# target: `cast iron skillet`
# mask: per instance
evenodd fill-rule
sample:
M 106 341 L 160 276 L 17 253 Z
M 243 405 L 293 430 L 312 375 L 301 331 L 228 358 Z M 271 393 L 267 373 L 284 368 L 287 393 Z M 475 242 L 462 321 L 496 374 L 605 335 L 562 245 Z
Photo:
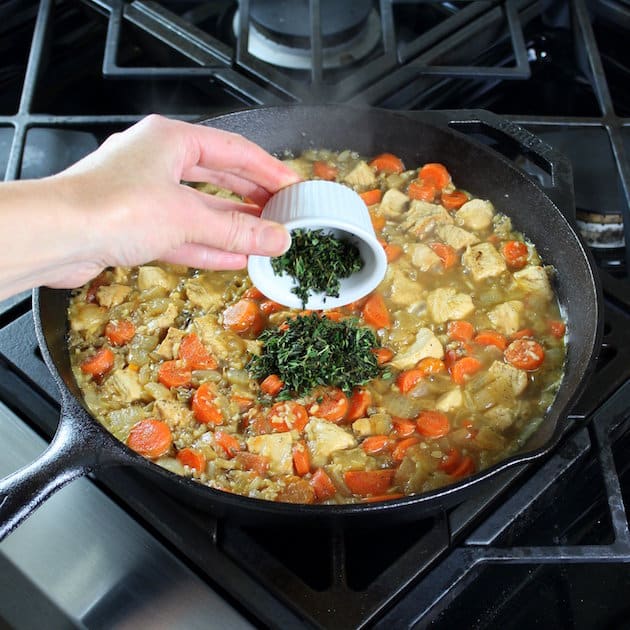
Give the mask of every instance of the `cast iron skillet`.
M 412 120 L 392 111 L 338 106 L 291 106 L 244 110 L 201 122 L 240 133 L 277 154 L 288 148 L 297 154 L 308 147 L 339 149 L 351 148 L 369 157 L 387 150 L 398 154 L 408 166 L 437 160 L 446 164 L 458 185 L 494 202 L 497 208 L 511 215 L 516 228 L 523 231 L 535 243 L 544 260 L 557 268 L 556 288 L 568 323 L 568 352 L 564 378 L 555 401 L 541 425 L 522 451 L 498 464 L 456 484 L 430 493 L 379 503 L 337 506 L 284 504 L 258 500 L 217 491 L 167 471 L 142 458 L 111 436 L 87 411 L 71 371 L 66 343 L 68 292 L 44 288 L 34 291 L 34 316 L 37 335 L 44 358 L 61 391 L 61 417 L 56 435 L 48 449 L 38 460 L 2 481 L 0 488 L 0 537 L 6 535 L 56 490 L 77 477 L 110 465 L 132 465 L 169 493 L 218 516 L 232 518 L 252 524 L 308 518 L 377 524 L 418 518 L 452 504 L 475 492 L 484 481 L 507 467 L 543 456 L 570 430 L 572 423 L 566 412 L 579 393 L 592 366 L 601 341 L 601 298 L 597 277 L 592 268 L 588 252 L 561 211 L 544 191 L 500 154 L 448 127 L 429 111 Z M 512 138 L 540 162 L 554 155 L 550 148 L 521 128 L 483 112 L 457 113 L 461 126 L 473 120 Z M 552 170 L 567 168 L 559 157 Z

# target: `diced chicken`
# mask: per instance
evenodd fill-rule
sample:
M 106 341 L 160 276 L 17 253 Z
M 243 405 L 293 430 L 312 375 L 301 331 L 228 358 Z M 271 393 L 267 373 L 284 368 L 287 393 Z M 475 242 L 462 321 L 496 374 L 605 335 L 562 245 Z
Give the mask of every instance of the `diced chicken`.
M 376 185 L 376 177 L 372 168 L 364 161 L 360 161 L 344 178 L 344 182 L 351 186 L 364 187 Z
M 373 435 L 379 435 L 388 434 L 392 428 L 391 418 L 389 414 L 381 413 L 377 413 L 367 417 L 361 418 L 352 423 L 352 429 L 355 435 L 362 437 Z
M 462 256 L 462 261 L 465 266 L 470 272 L 475 281 L 480 281 L 487 278 L 497 277 L 503 273 L 507 268 L 504 259 L 492 244 L 487 242 L 485 242 L 469 247 Z
M 156 287 L 161 287 L 170 290 L 174 289 L 177 283 L 177 278 L 158 267 L 145 265 L 138 268 L 138 278 L 137 280 L 139 289 L 144 290 Z
M 129 369 L 116 369 L 110 375 L 103 386 L 104 392 L 124 403 L 131 403 L 142 399 L 144 394 L 142 385 L 140 384 L 137 372 Z
M 169 327 L 167 334 L 161 344 L 156 348 L 155 352 L 163 358 L 167 360 L 171 360 L 176 358 L 181 341 L 186 336 L 186 332 L 177 328 Z
M 417 281 L 413 280 L 406 275 L 403 268 L 397 265 L 389 265 L 388 272 L 388 278 L 390 285 L 390 293 L 389 297 L 394 304 L 402 306 L 406 306 L 418 302 L 421 298 L 421 289 Z
M 424 236 L 431 232 L 437 225 L 453 223 L 453 219 L 447 210 L 442 206 L 418 200 L 412 200 L 404 220 L 401 224 L 402 229 L 407 230 L 420 237 Z
M 290 432 L 282 432 L 280 433 L 268 434 L 256 436 L 247 439 L 247 447 L 250 452 L 266 457 L 269 461 L 269 468 L 271 472 L 279 474 L 290 474 L 293 472 L 292 453 L 292 448 L 293 440 Z
M 151 399 L 156 400 L 173 400 L 173 394 L 170 389 L 166 387 L 160 383 L 150 381 L 144 385 L 144 391 Z
M 211 291 L 209 287 L 204 283 L 201 278 L 192 278 L 185 281 L 184 288 L 187 299 L 194 305 L 208 312 L 217 312 L 223 305 L 223 299 L 220 293 Z
M 438 398 L 435 404 L 435 408 L 440 411 L 445 412 L 461 407 L 463 403 L 463 396 L 461 391 L 458 387 L 445 393 Z
M 399 190 L 395 188 L 391 188 L 384 194 L 379 207 L 381 213 L 390 218 L 399 216 L 404 211 L 409 200 L 409 197 Z
M 160 330 L 171 327 L 174 324 L 178 314 L 178 308 L 170 302 L 164 312 L 152 319 L 147 324 L 147 330 L 152 331 Z
M 72 330 L 77 331 L 84 331 L 90 334 L 94 334 L 103 328 L 109 319 L 108 311 L 103 307 L 89 303 L 77 303 L 71 307 L 72 310 L 70 320 Z
M 427 306 L 429 315 L 435 323 L 442 323 L 449 320 L 466 319 L 475 309 L 472 299 L 469 294 L 459 293 L 451 286 L 446 288 L 439 288 L 432 291 L 427 295 Z
M 516 419 L 516 413 L 513 409 L 503 406 L 496 406 L 483 413 L 483 422 L 494 429 L 501 431 L 510 427 Z
M 526 372 L 502 361 L 497 361 L 493 362 L 488 371 L 496 379 L 504 379 L 510 383 L 513 393 L 515 397 L 519 396 L 527 388 L 528 382 L 528 377 Z
M 120 284 L 103 285 L 97 289 L 96 296 L 99 305 L 109 308 L 123 303 L 128 294 L 131 292 L 131 287 Z
M 432 331 L 428 328 L 420 328 L 416 334 L 414 342 L 405 350 L 398 353 L 390 363 L 394 368 L 403 370 L 411 368 L 422 359 L 427 357 L 442 358 L 444 355 L 444 350 L 442 344 Z
M 313 466 L 322 466 L 326 464 L 331 453 L 340 450 L 356 446 L 356 441 L 354 437 L 344 429 L 328 421 L 314 418 L 308 422 L 305 428 L 308 446 L 311 453 Z
M 119 283 L 124 284 L 128 283 L 130 275 L 130 267 L 114 267 L 112 270 L 112 283 Z
M 438 225 L 436 228 L 436 232 L 439 238 L 445 243 L 457 250 L 461 250 L 471 245 L 478 243 L 479 239 L 474 234 L 454 225 L 447 224 L 445 225 Z
M 230 365 L 236 368 L 243 368 L 247 360 L 247 356 L 246 352 L 247 346 L 244 340 L 240 338 L 237 334 L 225 328 L 219 324 L 217 316 L 209 314 L 195 319 L 193 323 L 193 328 L 202 342 L 208 349 L 213 356 L 221 363 L 229 360 Z
M 521 325 L 521 316 L 524 309 L 524 305 L 522 301 L 518 300 L 510 300 L 510 301 L 499 304 L 488 312 L 488 317 L 495 329 L 505 335 L 511 335 L 520 329 Z
M 427 245 L 422 243 L 410 244 L 407 251 L 411 256 L 411 260 L 413 265 L 423 272 L 441 268 L 441 258 Z
M 455 214 L 455 222 L 467 229 L 475 231 L 487 229 L 492 223 L 494 212 L 494 207 L 490 201 L 478 199 L 474 199 L 464 203 Z
M 529 265 L 513 274 L 514 280 L 519 287 L 529 293 L 535 294 L 540 297 L 546 300 L 551 300 L 553 295 L 547 271 L 544 267 Z
M 196 422 L 192 412 L 183 402 L 175 400 L 162 399 L 154 401 L 154 409 L 157 413 L 159 419 L 163 420 L 172 429 L 184 428 L 193 426 Z

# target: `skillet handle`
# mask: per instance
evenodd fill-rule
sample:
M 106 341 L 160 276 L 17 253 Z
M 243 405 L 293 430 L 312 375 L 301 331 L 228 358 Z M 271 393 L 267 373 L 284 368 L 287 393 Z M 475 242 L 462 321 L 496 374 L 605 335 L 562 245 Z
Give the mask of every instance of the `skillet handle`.
M 95 440 L 95 433 L 87 423 L 79 421 L 70 411 L 72 404 L 62 403 L 61 417 L 56 433 L 47 449 L 34 461 L 0 481 L 0 541 L 8 535 L 38 507 L 58 490 L 73 480 L 89 473 L 99 465 L 99 449 Z
M 545 191 L 565 217 L 571 224 L 575 225 L 575 198 L 572 165 L 568 158 L 525 128 L 507 119 L 485 110 L 471 110 L 459 112 L 449 110 L 450 117 L 449 126 L 459 131 L 480 133 L 498 142 L 498 146 L 491 147 L 512 159 L 515 152 L 529 159 L 540 171 L 534 175 L 525 165 L 521 166 Z

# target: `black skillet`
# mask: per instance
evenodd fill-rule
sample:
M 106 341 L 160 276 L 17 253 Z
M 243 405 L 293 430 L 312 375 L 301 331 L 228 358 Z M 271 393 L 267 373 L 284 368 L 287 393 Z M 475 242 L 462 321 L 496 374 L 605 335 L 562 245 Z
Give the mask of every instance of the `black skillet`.
M 574 425 L 568 414 L 594 364 L 602 333 L 600 288 L 587 251 L 552 197 L 570 217 L 574 209 L 567 161 L 525 130 L 486 112 L 414 113 L 412 118 L 388 110 L 327 106 L 290 106 L 245 110 L 202 121 L 206 125 L 238 132 L 278 155 L 288 148 L 296 154 L 308 148 L 351 149 L 368 156 L 388 151 L 398 154 L 410 166 L 436 161 L 446 164 L 457 185 L 493 202 L 498 209 L 510 215 L 516 228 L 524 232 L 536 245 L 544 260 L 557 269 L 556 288 L 568 325 L 568 351 L 564 377 L 555 401 L 539 428 L 519 453 L 454 485 L 425 494 L 379 503 L 335 506 L 282 504 L 247 498 L 214 490 L 169 472 L 140 457 L 110 435 L 87 411 L 70 369 L 66 343 L 68 292 L 44 288 L 34 291 L 33 309 L 37 336 L 45 360 L 61 391 L 61 416 L 57 432 L 48 450 L 36 461 L 0 482 L 0 538 L 6 535 L 52 493 L 75 478 L 109 465 L 129 465 L 146 475 L 162 489 L 199 508 L 252 524 L 306 518 L 379 524 L 419 518 L 470 496 L 489 478 L 508 467 L 546 455 Z M 502 155 L 452 128 L 486 131 L 486 135 L 507 138 L 523 154 L 550 172 L 552 181 L 546 192 Z

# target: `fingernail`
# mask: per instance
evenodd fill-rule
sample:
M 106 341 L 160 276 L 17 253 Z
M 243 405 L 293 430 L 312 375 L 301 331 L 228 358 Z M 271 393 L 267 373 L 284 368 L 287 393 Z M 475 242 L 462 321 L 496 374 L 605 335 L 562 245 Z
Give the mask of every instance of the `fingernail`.
M 277 256 L 285 252 L 290 247 L 290 236 L 286 228 L 278 224 L 270 224 L 264 228 L 260 234 L 259 244 L 261 253 L 267 255 Z

